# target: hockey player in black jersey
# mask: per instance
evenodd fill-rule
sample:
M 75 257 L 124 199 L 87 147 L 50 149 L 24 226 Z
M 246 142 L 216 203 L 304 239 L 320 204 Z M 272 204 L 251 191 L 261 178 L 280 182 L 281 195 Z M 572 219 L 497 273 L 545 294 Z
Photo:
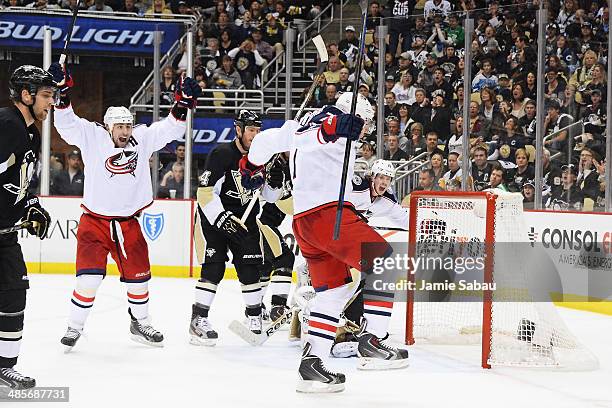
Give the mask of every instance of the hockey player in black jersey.
M 209 320 L 208 314 L 219 284 L 224 275 L 228 249 L 231 251 L 246 306 L 247 326 L 253 332 L 258 334 L 262 331 L 261 314 L 262 310 L 261 303 L 260 270 L 263 259 L 260 243 L 260 235 L 256 219 L 260 209 L 257 202 L 244 223 L 240 220 L 253 195 L 253 191 L 242 187 L 239 162 L 248 151 L 254 137 L 259 133 L 262 123 L 260 117 L 254 112 L 241 109 L 235 121 L 236 138 L 233 142 L 220 144 L 212 150 L 207 159 L 204 171 L 200 177 L 197 198 L 198 207 L 195 225 L 195 241 L 199 261 L 202 265 L 201 276 L 196 285 L 195 296 L 190 327 L 191 344 L 213 346 L 218 337 Z M 275 202 L 282 189 L 273 189 L 266 183 L 263 187 L 262 196 L 267 202 Z M 260 174 L 265 178 L 263 167 Z
M 11 227 L 21 220 L 29 222 L 28 232 L 42 239 L 45 237 L 50 221 L 49 215 L 41 206 L 37 197 L 27 192 L 28 188 L 40 150 L 41 138 L 35 123 L 46 119 L 54 103 L 57 92 L 57 85 L 50 74 L 41 68 L 25 64 L 15 70 L 9 81 L 9 89 L 12 106 L 0 109 L 0 129 L 2 129 L 2 142 L 0 146 L 0 222 L 0 228 Z M 23 375 L 13 369 L 18 358 L 22 335 L 26 298 L 26 291 L 29 287 L 26 267 L 18 240 L 17 231 L 9 234 L 0 235 L 0 385 L 18 389 L 33 388 L 36 383 L 34 379 Z

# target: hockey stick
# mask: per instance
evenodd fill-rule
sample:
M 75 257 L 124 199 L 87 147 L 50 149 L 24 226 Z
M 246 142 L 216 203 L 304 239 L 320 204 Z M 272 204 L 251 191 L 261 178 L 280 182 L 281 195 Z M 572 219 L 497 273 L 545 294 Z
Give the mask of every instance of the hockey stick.
M 72 35 L 76 21 L 78 12 L 80 6 L 81 0 L 77 0 L 77 2 L 73 11 L 72 19 L 66 37 L 63 49 L 59 59 L 59 64 L 64 65 L 66 59 L 69 46 Z
M 325 43 L 321 35 L 317 35 L 312 40 L 317 50 L 320 62 L 308 92 L 297 113 L 294 120 L 299 120 L 305 108 L 312 98 L 321 76 L 325 70 L 329 57 Z M 261 190 L 257 190 L 254 194 L 242 217 L 241 220 L 244 223 L 248 217 L 254 206 L 256 201 L 258 200 L 261 194 Z M 278 155 L 275 155 L 270 161 L 276 160 Z
M 259 334 L 254 333 L 237 320 L 232 321 L 229 326 L 230 330 L 252 346 L 260 346 L 264 343 L 277 331 L 284 325 L 292 319 L 293 312 L 290 308 L 283 315 L 273 322 Z
M 20 224 L 14 226 L 1 229 L 0 230 L 0 235 L 8 234 L 19 231 L 23 229 L 26 229 L 33 225 L 33 223 L 29 221 L 25 221 Z
M 359 82 L 361 75 L 365 44 L 366 25 L 368 2 L 367 0 L 360 0 L 360 5 L 362 13 L 362 28 L 356 65 L 354 87 L 352 98 L 351 110 L 350 114 L 355 115 L 358 96 Z M 340 226 L 342 216 L 344 201 L 344 197 L 346 190 L 347 177 L 350 158 L 351 153 L 352 155 L 352 140 L 347 140 L 344 153 L 342 173 L 340 184 L 340 188 L 333 234 L 333 240 L 339 240 Z

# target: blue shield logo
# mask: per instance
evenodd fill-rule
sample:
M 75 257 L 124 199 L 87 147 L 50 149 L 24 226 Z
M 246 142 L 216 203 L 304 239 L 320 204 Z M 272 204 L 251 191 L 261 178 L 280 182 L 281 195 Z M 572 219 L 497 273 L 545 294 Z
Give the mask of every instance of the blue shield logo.
M 164 226 L 164 217 L 163 213 L 157 214 L 153 214 L 143 213 L 142 225 L 145 233 L 147 237 L 151 240 L 156 240 L 160 235 L 163 230 Z

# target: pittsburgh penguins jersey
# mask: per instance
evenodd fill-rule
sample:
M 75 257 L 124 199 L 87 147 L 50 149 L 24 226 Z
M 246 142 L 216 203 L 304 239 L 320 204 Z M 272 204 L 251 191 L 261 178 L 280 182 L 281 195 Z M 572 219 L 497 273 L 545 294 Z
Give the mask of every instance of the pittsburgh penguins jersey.
M 41 140 L 39 132 L 34 123 L 28 127 L 19 109 L 14 106 L 0 109 L 0 127 L 2 131 L 0 150 L 0 227 L 9 227 L 18 222 L 23 216 L 28 200 L 28 194 L 27 190 L 33 174 L 40 149 Z
M 253 196 L 254 191 L 244 189 L 241 183 L 241 175 L 239 169 L 239 162 L 243 156 L 235 141 L 231 142 L 219 144 L 211 151 L 207 158 L 204 171 L 199 179 L 199 187 L 213 187 L 212 196 L 202 209 L 208 223 L 212 225 L 223 211 L 230 211 L 240 219 Z M 275 202 L 282 189 L 272 189 L 265 183 L 262 193 L 262 198 L 269 202 Z M 245 224 L 248 226 L 255 225 L 255 218 L 260 209 L 258 201 L 256 202 Z
M 71 106 L 64 109 L 56 109 L 54 124 L 60 135 L 67 143 L 80 148 L 85 167 L 84 172 L 85 180 L 82 206 L 86 212 L 103 217 L 129 217 L 138 213 L 153 202 L 152 186 L 149 163 L 149 159 L 154 152 L 184 135 L 185 129 L 185 122 L 175 119 L 172 115 L 149 126 L 141 125 L 134 126 L 132 134 L 125 148 L 116 148 L 108 131 L 100 124 L 77 117 Z
M 382 196 L 372 197 L 372 185 L 371 178 L 355 175 L 352 180 L 352 192 L 350 201 L 352 202 L 358 212 L 366 218 L 375 217 L 387 217 L 399 228 L 403 228 L 408 229 L 409 221 L 408 211 L 399 204 L 390 187 Z

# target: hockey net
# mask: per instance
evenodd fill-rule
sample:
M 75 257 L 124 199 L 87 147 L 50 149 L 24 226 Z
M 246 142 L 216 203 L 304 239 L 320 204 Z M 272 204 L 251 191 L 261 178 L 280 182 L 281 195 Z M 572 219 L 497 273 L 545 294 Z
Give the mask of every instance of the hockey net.
M 424 342 L 442 344 L 482 344 L 482 368 L 489 368 L 494 365 L 561 368 L 572 370 L 595 369 L 598 365 L 597 359 L 580 343 L 563 322 L 553 303 L 535 299 L 530 290 L 529 274 L 538 273 L 529 266 L 524 252 L 527 245 L 516 245 L 507 243 L 528 243 L 527 227 L 523 218 L 522 195 L 495 190 L 494 192 L 415 192 L 410 197 L 409 253 L 412 257 L 425 246 L 433 244 L 454 244 L 454 254 L 474 256 L 480 251 L 485 265 L 471 277 L 487 284 L 496 283 L 497 289 L 468 292 L 453 291 L 446 293 L 445 301 L 433 301 L 423 298 L 423 293 L 408 291 L 406 327 L 406 343 Z M 419 271 L 408 276 L 419 288 Z M 463 279 L 470 280 L 469 276 L 453 276 L 452 272 L 446 276 L 456 280 Z M 494 250 L 504 244 L 503 250 Z

